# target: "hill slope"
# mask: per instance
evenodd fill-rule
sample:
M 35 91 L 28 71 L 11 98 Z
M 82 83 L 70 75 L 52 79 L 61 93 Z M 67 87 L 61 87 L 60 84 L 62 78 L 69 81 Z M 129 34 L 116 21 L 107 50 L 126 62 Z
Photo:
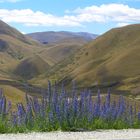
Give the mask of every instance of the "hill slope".
M 47 63 L 45 63 L 43 59 L 40 58 L 39 60 L 39 64 L 37 64 L 36 55 L 40 51 L 45 48 L 44 47 L 44 46 L 36 41 L 35 41 L 30 38 L 25 36 L 18 31 L 7 24 L 0 20 L 0 88 L 3 88 L 8 99 L 12 100 L 16 106 L 17 101 L 18 102 L 22 102 L 25 95 L 25 91 L 23 86 L 21 89 L 19 84 L 17 87 L 16 81 L 21 80 L 23 78 L 18 76 L 23 72 L 24 74 L 25 72 L 28 68 L 29 65 L 23 65 L 23 61 L 28 60 L 30 65 L 33 65 L 34 69 L 35 72 L 33 73 L 37 75 L 40 71 L 40 69 L 42 70 L 46 69 Z M 21 73 L 14 73 L 14 71 L 19 70 L 19 66 L 23 67 Z
M 130 25 L 125 27 L 113 29 L 109 31 L 103 35 L 99 37 L 84 47 L 70 59 L 72 60 L 66 60 L 54 67 L 50 69 L 46 75 L 39 76 L 38 81 L 42 81 L 43 77 L 48 77 L 52 79 L 62 80 L 64 79 L 70 81 L 67 79 L 72 79 L 76 80 L 78 84 L 82 87 L 92 87 L 96 85 L 100 85 L 101 84 L 111 86 L 112 84 L 117 85 L 119 86 L 115 87 L 120 90 L 125 90 L 132 91 L 136 93 L 140 92 L 139 88 L 140 84 L 140 24 L 135 24 L 137 25 Z
M 54 65 L 66 58 L 68 57 L 77 51 L 92 38 L 96 36 L 86 33 L 81 33 L 59 32 L 55 32 L 39 33 L 39 37 L 43 39 L 43 38 L 47 36 L 51 42 L 52 43 L 47 45 L 47 46 L 40 43 L 27 36 L 22 34 L 14 28 L 10 26 L 2 21 L 0 21 L 0 73 L 0 77 L 1 79 L 6 78 L 22 78 L 26 80 L 33 78 L 40 74 L 45 72 L 48 68 L 49 67 Z M 37 32 L 34 35 L 38 36 Z
M 59 62 L 67 58 L 72 54 L 76 52 L 85 44 L 89 41 L 87 41 L 90 37 L 90 35 L 85 33 L 77 33 L 77 35 L 72 35 L 72 33 L 63 32 L 63 37 L 59 37 L 59 43 L 50 44 L 48 45 L 44 45 L 34 40 L 29 37 L 22 34 L 19 31 L 12 27 L 2 21 L 0 21 L 0 80 L 9 80 L 14 82 L 15 81 L 22 81 L 26 82 L 31 79 L 34 78 L 48 70 L 50 67 L 55 65 Z M 84 39 L 80 36 L 86 36 L 85 39 Z M 52 40 L 55 39 L 52 36 Z M 81 37 L 76 37 L 74 36 L 79 36 Z M 69 34 L 65 36 L 65 34 Z
M 16 65 L 22 61 L 24 59 L 32 55 L 34 55 L 34 53 L 36 53 L 41 49 L 44 47 L 39 43 L 25 36 L 15 29 L 11 27 L 7 24 L 2 21 L 0 21 L 0 59 L 0 77 L 2 74 L 3 78 L 5 74 L 6 77 L 11 76 L 12 71 L 15 69 Z

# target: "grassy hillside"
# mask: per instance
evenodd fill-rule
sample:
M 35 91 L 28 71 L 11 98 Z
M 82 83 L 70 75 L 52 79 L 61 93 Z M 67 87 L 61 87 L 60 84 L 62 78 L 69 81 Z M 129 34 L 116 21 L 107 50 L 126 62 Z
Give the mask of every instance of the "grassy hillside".
M 47 67 L 48 69 L 50 65 L 45 62 L 40 56 L 36 55 L 35 55 L 31 57 L 29 57 L 21 62 L 16 68 L 14 71 L 14 74 L 17 75 L 21 76 L 22 78 L 26 80 L 31 79 L 36 76 L 46 71 L 47 69 Z
M 25 36 L 15 29 L 11 27 L 2 21 L 0 21 L 0 59 L 0 76 L 1 74 L 4 78 L 5 75 L 10 77 L 12 76 L 12 72 L 19 63 L 24 59 L 30 56 L 35 54 L 36 53 L 41 49 L 44 47 L 39 43 Z
M 68 57 L 79 50 L 85 44 L 94 36 L 92 34 L 84 33 L 59 32 L 55 32 L 39 33 L 39 37 L 43 39 L 43 38 L 47 37 L 47 39 L 51 40 L 51 44 L 47 45 L 48 46 L 41 44 L 40 43 L 34 40 L 29 37 L 22 34 L 18 31 L 12 27 L 2 21 L 0 21 L 0 70 L 0 78 L 3 77 L 9 77 L 12 79 L 19 79 L 28 80 L 34 78 L 40 74 L 45 72 L 50 67 L 54 65 Z M 34 35 L 38 35 L 36 32 Z
M 57 63 L 65 59 L 66 58 L 67 58 L 71 55 L 75 53 L 80 49 L 86 44 L 87 44 L 87 41 L 79 38 L 78 39 L 76 38 L 68 38 L 70 39 L 65 39 L 60 42 L 56 43 L 52 45 L 48 45 L 48 48 L 44 49 L 42 52 L 41 51 L 39 55 L 47 61 L 50 57 L 51 62 L 50 65 L 56 64 Z
M 140 24 L 135 24 L 137 25 L 130 25 L 125 27 L 113 29 L 101 36 L 84 47 L 75 55 L 52 68 L 46 74 L 42 75 L 35 80 L 34 78 L 34 81 L 44 82 L 44 78 L 48 77 L 51 79 L 56 79 L 60 81 L 64 79 L 68 81 L 72 79 L 76 80 L 78 84 L 82 87 L 93 87 L 97 85 L 101 85 L 110 86 L 115 85 L 116 87 L 115 88 L 119 90 L 125 90 L 139 95 L 140 91 L 138 87 L 140 86 L 140 50 Z
M 28 82 L 35 85 L 40 86 L 46 86 L 49 78 L 52 81 L 60 81 L 65 80 L 68 86 L 71 80 L 75 80 L 79 88 L 84 87 L 113 87 L 117 91 L 125 91 L 134 95 L 138 95 L 140 92 L 140 60 L 140 24 L 126 26 L 126 27 L 112 29 L 89 43 L 88 41 L 81 38 L 76 38 L 72 37 L 68 39 L 66 38 L 62 39 L 57 42 L 53 42 L 53 44 L 43 45 L 33 40 L 28 37 L 21 34 L 20 32 L 1 21 L 0 22 L 0 80 L 5 80 L 9 81 L 11 80 Z M 15 88 L 17 88 L 11 85 L 7 85 Z M 84 43 L 86 45 L 83 47 Z
M 22 72 L 26 72 L 29 66 L 33 66 L 34 70 L 33 72 L 29 71 L 28 75 L 30 73 L 37 74 L 44 68 L 45 70 L 47 64 L 41 59 L 37 59 L 36 56 L 37 53 L 43 49 L 44 49 L 43 45 L 25 36 L 18 31 L 2 21 L 0 21 L 0 88 L 3 88 L 4 92 L 5 90 L 6 97 L 14 102 L 14 104 L 15 106 L 17 102 L 19 102 L 23 101 L 23 97 L 25 96 L 25 92 L 23 89 L 25 88 L 21 88 L 21 89 L 16 87 L 16 82 L 23 79 L 23 77 L 19 77 Z M 20 73 L 14 73 L 21 65 L 22 70 L 21 73 L 18 71 Z M 26 60 L 29 65 L 22 65 Z M 6 81 L 5 83 L 4 85 L 4 81 Z M 38 61 L 39 63 L 39 64 L 37 63 Z
M 6 95 L 10 96 L 8 93 L 10 89 L 14 91 L 12 97 L 13 95 L 18 96 L 16 95 L 22 92 L 25 94 L 25 90 L 24 83 L 28 82 L 28 80 L 32 80 L 33 79 L 39 75 L 44 73 L 53 66 L 57 64 L 59 62 L 67 58 L 72 54 L 79 50 L 83 45 L 87 43 L 87 40 L 80 37 L 74 39 L 74 35 L 71 35 L 71 37 L 66 36 L 68 37 L 63 36 L 61 40 L 57 43 L 46 45 L 41 44 L 38 42 L 34 40 L 29 37 L 22 34 L 19 31 L 12 27 L 2 21 L 0 21 L 0 89 L 2 86 L 6 91 Z M 31 94 L 37 93 L 39 89 L 35 87 L 33 87 Z M 18 82 L 23 82 L 23 84 L 17 85 Z M 5 82 L 7 83 L 3 84 L 3 81 Z

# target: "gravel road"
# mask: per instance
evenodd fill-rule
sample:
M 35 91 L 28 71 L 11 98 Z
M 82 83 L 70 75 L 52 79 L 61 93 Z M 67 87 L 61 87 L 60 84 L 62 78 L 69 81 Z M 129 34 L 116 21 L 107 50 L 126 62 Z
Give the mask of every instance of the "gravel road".
M 37 133 L 19 134 L 0 134 L 0 140 L 140 140 L 140 130 L 136 130 L 131 129 L 127 130 L 103 130 L 88 132 L 60 132 L 42 133 Z

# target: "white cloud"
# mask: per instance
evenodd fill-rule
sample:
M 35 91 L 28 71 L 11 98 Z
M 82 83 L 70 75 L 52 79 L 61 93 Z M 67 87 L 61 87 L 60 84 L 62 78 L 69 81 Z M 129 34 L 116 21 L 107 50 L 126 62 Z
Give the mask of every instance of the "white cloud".
M 30 9 L 14 10 L 0 9 L 0 19 L 4 20 L 6 22 L 21 23 L 28 26 L 83 26 L 84 23 L 88 23 L 99 22 L 101 23 L 114 22 L 119 25 L 121 25 L 125 23 L 140 23 L 140 9 L 138 9 L 132 8 L 127 5 L 119 4 L 104 4 L 100 6 L 95 6 L 95 5 L 88 7 L 82 8 L 78 8 L 72 11 L 68 10 L 65 12 L 64 16 L 58 16 L 47 13 L 44 13 L 40 11 L 33 11 Z
M 75 10 L 74 11 L 75 14 L 78 14 L 78 16 L 77 16 L 80 21 L 87 21 L 85 20 L 92 22 L 92 21 L 95 22 L 93 21 L 100 22 L 107 22 L 111 21 L 120 22 L 140 22 L 140 9 L 138 9 L 132 8 L 127 5 L 119 4 L 104 4 L 100 6 L 95 6 L 95 5 L 81 9 L 82 8 L 78 8 Z M 90 20 L 88 20 L 89 18 L 90 16 Z
M 7 2 L 14 3 L 21 1 L 22 0 L 0 0 L 0 4 L 1 3 Z
M 120 27 L 125 26 L 130 24 L 128 23 L 117 23 L 117 27 Z
M 1 19 L 6 22 L 21 23 L 25 24 L 23 25 L 32 26 L 80 26 L 80 23 L 79 22 L 70 20 L 63 17 L 58 17 L 50 14 L 46 14 L 42 12 L 38 11 L 34 12 L 33 11 L 29 9 L 19 10 L 14 10 L 0 9 L 0 19 Z

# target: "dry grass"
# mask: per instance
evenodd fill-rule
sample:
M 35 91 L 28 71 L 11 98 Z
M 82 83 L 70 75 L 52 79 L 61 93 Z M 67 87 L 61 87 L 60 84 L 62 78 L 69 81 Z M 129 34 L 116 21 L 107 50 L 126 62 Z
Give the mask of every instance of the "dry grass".
M 44 76 L 45 79 L 47 74 L 47 78 L 52 79 L 53 79 L 55 76 L 57 80 L 61 80 L 64 78 L 72 79 L 76 80 L 79 85 L 84 86 L 92 86 L 95 82 L 99 84 L 109 82 L 107 83 L 117 82 L 122 83 L 124 84 L 120 85 L 121 90 L 126 90 L 127 85 L 130 92 L 139 85 L 140 81 L 139 77 L 140 73 L 139 71 L 140 67 L 140 33 L 140 24 L 135 24 L 137 25 L 130 25 L 125 27 L 113 29 L 101 36 L 87 45 L 75 54 L 72 59 L 70 57 L 61 63 L 61 64 L 54 67 L 45 75 Z M 133 78 L 137 78 L 137 82 L 136 80 L 135 85 L 134 87 L 133 80 L 130 80 L 129 85 L 126 81 L 128 80 L 126 79 L 135 79 Z M 43 82 L 43 74 L 39 79 L 39 80 Z

